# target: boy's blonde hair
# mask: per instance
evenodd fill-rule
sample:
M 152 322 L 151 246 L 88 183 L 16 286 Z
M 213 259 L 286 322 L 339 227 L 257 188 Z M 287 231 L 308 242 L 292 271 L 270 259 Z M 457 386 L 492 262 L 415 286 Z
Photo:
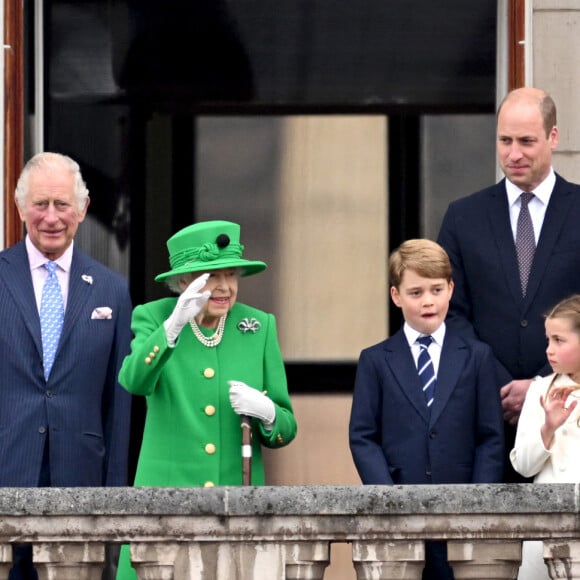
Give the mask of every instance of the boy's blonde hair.
M 561 301 L 549 311 L 550 312 L 546 315 L 546 319 L 564 318 L 569 320 L 572 324 L 573 330 L 580 335 L 580 293 L 569 297 Z
M 412 270 L 422 277 L 435 279 L 442 278 L 448 282 L 452 282 L 452 268 L 449 257 L 445 250 L 436 242 L 426 239 L 412 239 L 404 242 L 395 250 L 391 254 L 389 258 L 389 285 L 399 288 L 404 272 L 408 269 Z

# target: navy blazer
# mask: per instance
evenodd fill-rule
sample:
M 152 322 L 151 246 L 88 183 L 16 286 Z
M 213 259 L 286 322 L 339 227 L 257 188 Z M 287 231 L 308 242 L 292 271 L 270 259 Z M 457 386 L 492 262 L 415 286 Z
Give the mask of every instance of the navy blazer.
M 455 286 L 446 325 L 465 334 L 474 335 L 491 346 L 497 360 L 498 374 L 501 386 L 513 379 L 524 379 L 551 373 L 545 353 L 546 343 L 544 323 L 544 315 L 561 300 L 580 291 L 580 186 L 568 182 L 558 175 L 545 216 L 531 270 L 525 300 L 521 295 L 516 251 L 510 221 L 505 179 L 493 186 L 451 203 L 444 217 L 438 240 L 448 253 L 452 263 Z
M 45 381 L 43 374 L 40 322 L 25 244 L 21 242 L 0 253 L 0 317 L 2 329 L 0 339 L 0 486 L 35 487 L 38 483 L 46 437 L 49 433 L 51 486 L 83 486 L 126 485 L 130 423 L 130 396 L 116 381 L 124 357 L 129 353 L 131 336 L 130 323 L 132 308 L 127 285 L 123 278 L 75 248 L 72 259 L 66 312 L 59 346 L 49 380 Z M 112 309 L 112 319 L 91 319 L 93 310 L 106 305 Z
M 491 349 L 481 342 L 460 337 L 447 329 L 441 354 L 434 400 L 431 410 L 426 407 L 422 386 L 408 342 L 402 330 L 389 339 L 362 351 L 358 362 L 349 429 L 351 453 L 363 484 L 436 484 L 501 482 L 503 473 L 503 420 L 497 380 Z

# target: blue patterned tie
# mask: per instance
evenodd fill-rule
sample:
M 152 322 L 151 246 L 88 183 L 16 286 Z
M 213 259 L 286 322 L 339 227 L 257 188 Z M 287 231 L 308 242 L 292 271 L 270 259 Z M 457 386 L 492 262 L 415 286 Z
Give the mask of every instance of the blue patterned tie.
M 433 402 L 436 383 L 435 371 L 432 360 L 427 349 L 433 340 L 432 336 L 424 336 L 417 339 L 417 343 L 419 343 L 420 349 L 417 366 L 418 366 L 418 373 L 422 382 L 427 407 L 430 408 Z
M 43 287 L 40 308 L 40 318 L 43 354 L 43 363 L 45 380 L 48 380 L 58 346 L 64 318 L 64 308 L 62 294 L 56 271 L 57 263 L 50 261 L 44 265 L 48 272 L 48 276 Z

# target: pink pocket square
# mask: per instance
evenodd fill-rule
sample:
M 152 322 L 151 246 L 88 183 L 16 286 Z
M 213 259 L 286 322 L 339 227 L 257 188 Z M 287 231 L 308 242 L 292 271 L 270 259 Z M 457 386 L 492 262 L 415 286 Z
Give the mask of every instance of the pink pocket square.
M 94 309 L 91 315 L 91 319 L 111 319 L 112 317 L 112 310 L 110 307 L 102 306 L 104 307 L 99 307 Z

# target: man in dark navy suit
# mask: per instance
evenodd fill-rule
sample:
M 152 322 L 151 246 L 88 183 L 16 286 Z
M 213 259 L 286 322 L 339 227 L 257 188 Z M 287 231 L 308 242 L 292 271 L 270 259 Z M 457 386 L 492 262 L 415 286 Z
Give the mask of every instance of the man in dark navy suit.
M 130 396 L 116 383 L 120 366 L 130 347 L 130 322 L 132 307 L 127 285 L 124 279 L 74 247 L 73 239 L 89 205 L 88 193 L 77 163 L 68 157 L 53 153 L 39 153 L 27 163 L 19 179 L 15 194 L 18 210 L 27 230 L 26 239 L 0 253 L 0 315 L 3 329 L 0 342 L 0 486 L 23 487 L 52 486 L 121 486 L 127 484 L 127 465 L 130 419 Z M 48 356 L 41 332 L 41 315 L 44 284 L 51 275 L 47 261 L 55 272 L 59 288 L 59 310 L 65 312 L 58 326 L 55 353 Z M 14 549 L 10 580 L 36 580 L 37 574 L 33 567 L 31 546 L 17 545 Z
M 511 91 L 500 105 L 497 117 L 497 155 L 505 178 L 495 185 L 451 203 L 443 219 L 438 241 L 447 251 L 452 262 L 455 287 L 447 320 L 448 327 L 467 335 L 474 335 L 491 346 L 496 360 L 506 429 L 505 481 L 523 481 L 513 470 L 507 457 L 513 445 L 518 418 L 531 380 L 536 376 L 551 373 L 545 354 L 546 342 L 544 324 L 544 314 L 562 299 L 580 291 L 580 187 L 568 182 L 552 170 L 552 154 L 558 144 L 558 130 L 556 122 L 556 107 L 552 98 L 542 90 L 529 87 Z M 535 247 L 529 275 L 520 277 L 522 267 L 515 249 L 523 192 L 531 198 L 527 204 Z

